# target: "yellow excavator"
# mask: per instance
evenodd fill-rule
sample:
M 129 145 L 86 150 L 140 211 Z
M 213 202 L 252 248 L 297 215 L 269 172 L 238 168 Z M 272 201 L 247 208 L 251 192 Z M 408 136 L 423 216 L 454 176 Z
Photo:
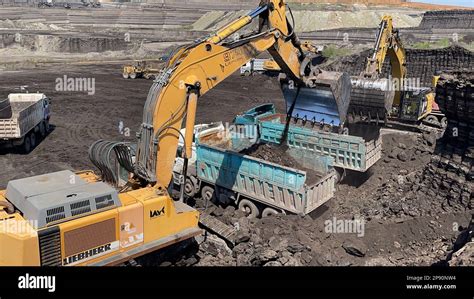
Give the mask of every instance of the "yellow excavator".
M 116 265 L 153 251 L 193 237 L 201 233 L 198 226 L 199 212 L 184 202 L 183 197 L 176 201 L 171 198 L 167 189 L 172 178 L 172 170 L 176 155 L 181 125 L 185 124 L 184 169 L 192 152 L 193 130 L 197 105 L 200 97 L 261 52 L 268 51 L 288 77 L 290 89 L 294 93 L 307 96 L 314 92 L 313 100 L 334 96 L 327 109 L 335 107 L 336 111 L 329 112 L 339 114 L 339 121 L 343 122 L 347 109 L 349 98 L 347 93 L 341 93 L 338 88 L 350 90 L 350 80 L 347 74 L 324 72 L 303 64 L 307 59 L 293 30 L 293 26 L 287 17 L 287 6 L 283 0 L 265 0 L 255 10 L 195 43 L 178 48 L 170 57 L 165 67 L 150 89 L 144 108 L 143 121 L 137 134 L 137 144 L 99 140 L 90 147 L 89 156 L 100 171 L 100 176 L 90 171 L 74 173 L 69 170 L 9 181 L 6 190 L 0 191 L 0 266 L 35 266 Z M 227 38 L 234 35 L 238 30 L 251 23 L 254 18 L 259 18 L 259 30 L 236 40 Z M 117 191 L 118 174 L 116 164 L 127 170 L 127 183 Z M 292 101 L 300 101 L 297 95 Z M 342 102 L 346 107 L 339 107 Z
M 351 99 L 349 109 L 349 115 L 353 118 L 364 118 L 370 121 L 374 120 L 378 123 L 381 119 L 386 123 L 388 117 L 396 121 L 415 122 L 422 121 L 433 125 L 446 126 L 446 119 L 440 111 L 434 100 L 434 90 L 438 76 L 433 77 L 431 88 L 422 87 L 420 82 L 414 78 L 407 78 L 406 59 L 405 49 L 399 35 L 399 31 L 393 28 L 392 16 L 384 15 L 380 23 L 375 44 L 372 50 L 372 56 L 368 57 L 365 69 L 359 76 L 351 79 L 352 85 Z M 391 67 L 391 73 L 389 78 L 381 78 L 384 62 L 388 55 Z

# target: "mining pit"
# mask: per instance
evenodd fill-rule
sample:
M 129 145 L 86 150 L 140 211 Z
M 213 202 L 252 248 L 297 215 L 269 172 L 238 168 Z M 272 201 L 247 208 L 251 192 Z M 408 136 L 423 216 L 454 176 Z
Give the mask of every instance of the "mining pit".
M 449 141 L 450 136 L 438 130 L 423 133 L 382 129 L 383 147 L 382 159 L 365 173 L 348 171 L 337 186 L 335 197 L 309 215 L 280 215 L 259 219 L 249 219 L 233 205 L 223 206 L 204 201 L 198 196 L 188 201 L 230 226 L 239 227 L 234 247 L 212 234 L 201 235 L 194 240 L 138 258 L 137 263 L 147 266 L 290 266 L 307 265 L 340 266 L 357 265 L 368 266 L 473 264 L 472 258 L 463 258 L 453 253 L 464 246 L 459 240 L 470 225 L 474 204 L 472 173 L 472 152 L 461 154 Z M 0 11 L 0 19 L 3 23 L 0 39 L 0 91 L 3 98 L 22 87 L 31 92 L 43 92 L 51 98 L 52 130 L 28 156 L 11 149 L 2 149 L 0 159 L 0 186 L 5 187 L 9 180 L 65 169 L 81 170 L 94 168 L 88 157 L 88 148 L 96 140 L 136 141 L 135 135 L 142 121 L 143 107 L 152 81 L 122 79 L 122 64 L 138 58 L 155 57 L 168 53 L 170 49 L 201 36 L 224 18 L 221 13 L 227 9 L 225 5 L 214 7 L 210 1 L 201 11 L 192 6 L 173 12 L 179 2 L 164 8 L 157 5 L 144 12 L 130 6 L 130 13 L 120 14 L 117 7 L 107 7 L 87 16 L 81 11 L 64 15 L 62 9 L 10 8 Z M 285 112 L 285 103 L 276 78 L 260 74 L 246 77 L 236 73 L 199 99 L 196 122 L 232 121 L 235 115 L 259 104 L 274 103 L 279 113 Z M 438 72 L 474 68 L 473 52 L 456 44 L 442 49 L 407 49 L 408 77 L 419 77 L 424 86 L 430 86 L 432 76 Z M 424 37 L 450 34 L 460 28 L 472 30 L 473 13 L 455 12 L 456 16 L 439 18 L 439 13 L 429 13 L 423 20 L 421 11 L 410 18 L 405 17 L 414 12 L 401 10 L 399 17 L 407 20 L 402 32 Z M 363 69 L 369 49 L 358 53 L 333 59 L 322 67 L 358 76 Z M 58 90 L 56 81 L 64 76 L 95 79 L 94 94 Z M 296 162 L 264 144 L 250 154 L 262 159 L 300 168 Z M 340 219 L 365 219 L 365 227 L 352 233 L 330 233 Z M 334 36 L 338 29 L 330 28 L 326 33 L 310 31 L 300 34 L 305 37 Z M 219 16 L 207 25 L 198 22 L 204 15 L 220 10 Z M 248 0 L 232 7 L 234 11 L 244 10 L 254 6 Z M 472 121 L 463 134 L 472 147 Z M 369 36 L 378 23 L 371 29 L 357 31 L 363 36 Z M 453 31 L 439 33 L 435 28 L 440 26 Z M 123 39 L 124 33 L 131 33 L 131 42 Z M 130 135 L 119 129 L 120 124 L 129 129 Z M 157 21 L 156 14 L 164 14 L 165 19 Z M 385 75 L 389 74 L 390 69 L 388 63 L 385 67 Z M 15 41 L 15 30 L 22 33 Z M 93 28 L 89 26 L 92 21 L 97 25 Z M 43 20 L 39 26 L 35 20 Z

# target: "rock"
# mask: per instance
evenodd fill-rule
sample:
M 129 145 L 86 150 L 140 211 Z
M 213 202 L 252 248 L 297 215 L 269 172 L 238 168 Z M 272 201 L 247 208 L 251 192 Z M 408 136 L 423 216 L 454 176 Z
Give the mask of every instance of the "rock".
M 433 134 L 428 133 L 430 132 L 424 132 L 423 135 L 423 139 L 426 141 L 427 145 L 432 146 L 436 144 L 436 136 Z
M 278 255 L 277 252 L 271 249 L 268 249 L 264 250 L 262 255 L 261 256 L 263 260 L 271 260 L 276 259 Z
M 395 148 L 395 149 L 392 150 L 388 155 L 389 158 L 395 159 L 400 151 L 399 150 Z
M 305 246 L 301 244 L 296 242 L 289 243 L 287 249 L 290 253 L 294 253 L 303 251 L 305 248 Z
M 214 216 L 219 217 L 223 215 L 224 213 L 224 209 L 220 208 L 222 207 L 217 207 L 213 212 L 212 210 L 211 215 Z
M 191 257 L 189 258 L 184 261 L 187 266 L 191 266 L 198 263 L 198 261 L 195 257 Z
M 408 147 L 403 143 L 399 143 L 398 146 L 400 149 L 405 149 Z
M 247 254 L 239 254 L 241 255 L 237 255 L 236 260 L 236 266 L 247 266 L 251 265 L 249 257 Z
M 401 175 L 398 175 L 397 178 L 397 182 L 399 185 L 403 185 L 405 182 L 405 177 Z
M 255 266 L 261 266 L 270 261 L 277 260 L 278 256 L 277 252 L 271 249 L 259 249 L 261 250 L 256 250 L 252 255 L 250 259 L 251 264 Z
M 398 153 L 397 156 L 397 157 L 399 160 L 404 162 L 408 160 L 408 155 L 403 151 L 402 151 Z
M 161 262 L 160 267 L 167 267 L 172 266 L 172 263 L 168 261 L 166 261 L 162 263 Z
M 282 266 L 282 264 L 278 261 L 271 261 L 266 263 L 263 265 L 267 267 L 268 266 L 276 267 L 274 266 Z
M 404 169 L 401 169 L 399 172 L 400 175 L 407 175 L 408 174 L 408 170 Z
M 394 242 L 394 247 L 398 249 L 400 249 L 401 248 L 401 244 L 399 242 L 395 241 Z
M 235 245 L 242 243 L 245 243 L 249 241 L 250 239 L 250 234 L 248 232 L 244 231 L 239 231 L 236 235 L 236 236 L 234 240 Z
M 301 262 L 297 259 L 293 257 L 289 257 L 287 262 L 283 265 L 288 266 L 302 266 Z
M 342 246 L 345 251 L 349 254 L 358 257 L 364 257 L 366 254 L 367 248 L 363 242 L 361 241 L 345 241 L 343 245 Z

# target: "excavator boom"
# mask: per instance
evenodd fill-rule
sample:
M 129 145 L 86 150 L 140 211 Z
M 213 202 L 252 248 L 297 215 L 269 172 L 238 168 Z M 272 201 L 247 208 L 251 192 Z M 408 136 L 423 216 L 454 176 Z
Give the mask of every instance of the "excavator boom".
M 190 136 L 185 136 L 185 159 L 191 156 L 192 131 L 198 99 L 249 61 L 265 51 L 269 52 L 296 89 L 303 88 L 307 91 L 299 93 L 304 100 L 296 98 L 295 103 L 318 102 L 318 93 L 324 88 L 325 101 L 337 106 L 341 102 L 348 103 L 348 95 L 344 93 L 344 99 L 339 99 L 339 95 L 334 96 L 332 90 L 340 92 L 344 85 L 349 91 L 349 78 L 335 77 L 339 84 L 332 84 L 330 75 L 326 74 L 325 79 L 319 82 L 317 78 L 323 76 L 318 72 L 305 72 L 303 63 L 305 56 L 300 43 L 287 17 L 285 2 L 280 0 L 265 0 L 257 8 L 202 40 L 179 49 L 172 55 L 166 67 L 150 89 L 145 105 L 142 124 L 139 132 L 134 173 L 142 181 L 166 190 L 172 176 L 172 168 L 175 158 L 180 129 L 184 120 Z M 249 36 L 236 38 L 237 32 L 256 18 L 260 19 L 258 31 Z M 347 110 L 347 104 L 345 109 L 340 109 L 344 115 Z
M 393 28 L 393 24 L 392 17 L 386 15 L 381 20 L 372 54 L 367 60 L 366 68 L 359 76 L 351 79 L 352 83 L 351 101 L 349 109 L 349 113 L 355 116 L 362 116 L 371 119 L 384 120 L 393 106 L 399 106 L 401 102 L 401 98 L 402 94 L 400 89 L 394 87 L 393 82 L 403 83 L 403 81 L 406 76 L 406 57 L 404 47 L 399 36 L 398 31 Z M 391 78 L 380 78 L 383 69 L 384 61 L 388 55 L 391 67 Z

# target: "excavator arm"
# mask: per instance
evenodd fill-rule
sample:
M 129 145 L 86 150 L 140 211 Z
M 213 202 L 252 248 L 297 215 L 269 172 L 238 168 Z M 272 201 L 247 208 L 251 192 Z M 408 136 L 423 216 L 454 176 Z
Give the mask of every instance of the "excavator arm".
M 239 69 L 243 65 L 263 52 L 268 51 L 286 76 L 283 92 L 292 109 L 291 118 L 331 123 L 339 127 L 343 123 L 348 106 L 350 86 L 350 80 L 347 74 L 325 72 L 314 69 L 307 58 L 287 16 L 287 6 L 283 0 L 262 0 L 257 8 L 206 37 L 191 44 L 180 47 L 170 55 L 165 67 L 151 87 L 144 107 L 143 120 L 137 135 L 138 141 L 135 154 L 126 154 L 122 145 L 103 141 L 98 142 L 91 147 L 90 156 L 96 166 L 114 182 L 114 176 L 104 156 L 115 150 L 120 164 L 134 175 L 131 181 L 139 182 L 139 186 L 151 185 L 162 190 L 166 189 L 170 182 L 181 128 L 184 124 L 186 129 L 184 159 L 185 168 L 192 152 L 191 147 L 198 99 Z M 239 30 L 253 22 L 258 19 L 258 29 L 250 34 L 239 35 Z M 130 156 L 135 156 L 135 161 L 131 161 Z
M 374 118 L 378 119 L 385 119 L 392 106 L 400 106 L 402 94 L 399 87 L 403 85 L 406 74 L 406 59 L 405 50 L 399 35 L 398 31 L 393 28 L 392 16 L 385 15 L 382 19 L 380 23 L 375 44 L 371 56 L 367 58 L 367 63 L 365 68 L 359 77 L 352 78 L 352 92 L 351 105 L 349 109 L 350 113 L 356 115 L 364 115 L 370 119 Z M 388 55 L 391 66 L 391 78 L 380 78 L 382 73 L 384 61 Z
M 377 37 L 372 56 L 368 58 L 366 68 L 363 77 L 367 78 L 378 79 L 382 72 L 384 62 L 388 54 L 391 66 L 391 77 L 402 82 L 406 75 L 406 59 L 405 50 L 399 35 L 398 30 L 393 29 L 393 24 L 392 17 L 387 15 L 382 18 L 377 35 Z M 400 104 L 400 98 L 401 94 L 399 90 L 395 91 L 395 95 L 393 104 L 397 106 Z
M 145 106 L 142 125 L 138 134 L 138 142 L 134 172 L 141 179 L 150 183 L 157 183 L 161 189 L 167 187 L 172 177 L 172 168 L 175 158 L 180 129 L 184 120 L 187 133 L 185 137 L 185 159 L 191 156 L 192 135 L 197 104 L 199 97 L 203 95 L 237 70 L 244 64 L 261 53 L 268 50 L 284 72 L 288 74 L 297 84 L 302 84 L 300 73 L 301 61 L 305 58 L 286 16 L 286 7 L 284 1 L 276 0 L 270 1 L 262 1 L 259 7 L 221 29 L 214 34 L 194 44 L 180 48 L 170 58 L 165 69 L 150 89 Z M 249 24 L 257 17 L 259 18 L 259 31 L 246 37 L 227 42 L 228 37 L 233 37 L 240 29 Z

